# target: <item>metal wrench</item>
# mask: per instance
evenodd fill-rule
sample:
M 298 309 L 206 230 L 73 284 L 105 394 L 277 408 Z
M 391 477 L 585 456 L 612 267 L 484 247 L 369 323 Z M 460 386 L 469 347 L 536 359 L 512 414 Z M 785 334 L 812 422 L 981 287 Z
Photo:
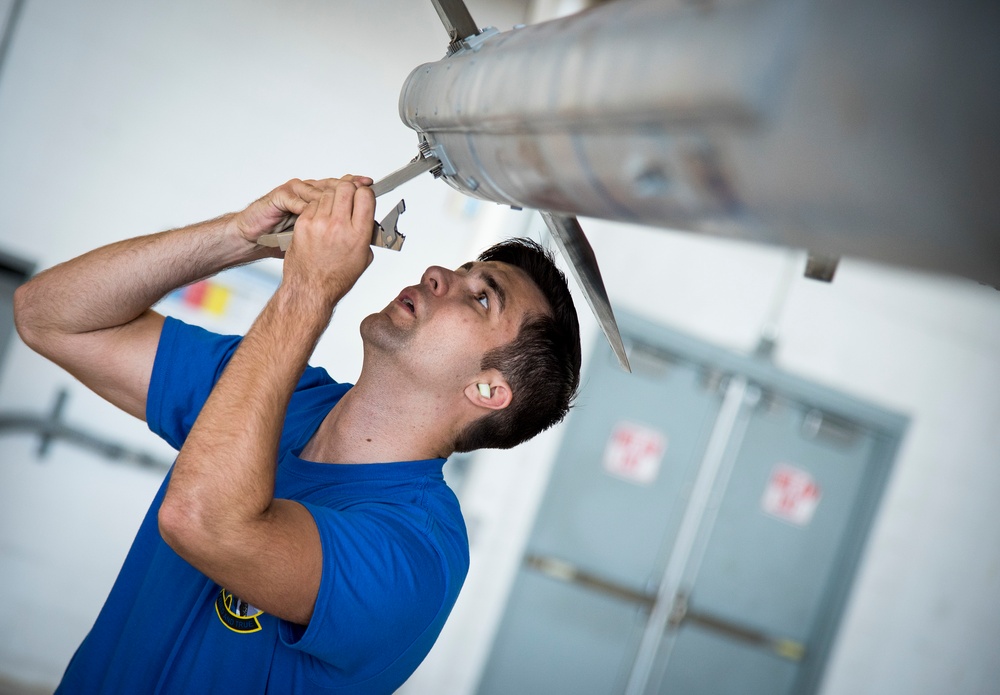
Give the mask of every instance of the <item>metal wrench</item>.
M 433 170 L 441 165 L 440 159 L 432 155 L 424 154 L 423 148 L 419 154 L 406 165 L 376 182 L 371 186 L 376 198 L 391 191 L 422 173 Z M 380 223 L 376 222 L 373 226 L 371 245 L 398 251 L 401 250 L 405 236 L 400 233 L 396 227 L 399 215 L 405 211 L 405 202 L 401 199 Z M 261 236 L 257 241 L 258 246 L 277 247 L 282 251 L 286 251 L 290 244 L 297 215 L 292 215 L 273 232 Z

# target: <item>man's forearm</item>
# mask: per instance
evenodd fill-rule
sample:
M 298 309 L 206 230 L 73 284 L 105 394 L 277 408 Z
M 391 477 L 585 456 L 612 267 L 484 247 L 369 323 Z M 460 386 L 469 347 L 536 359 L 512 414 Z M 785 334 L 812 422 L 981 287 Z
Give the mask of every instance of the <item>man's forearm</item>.
M 286 259 L 283 282 L 242 341 L 200 413 L 180 453 L 161 513 L 161 529 L 190 532 L 202 538 L 189 546 L 205 545 L 203 539 L 224 537 L 219 528 L 240 528 L 266 517 L 272 504 L 278 444 L 289 399 L 337 303 L 350 289 L 371 260 L 368 231 L 375 201 L 370 189 L 344 184 L 326 191 L 320 200 L 310 204 L 296 225 L 296 239 Z M 359 214 L 354 215 L 354 197 L 359 197 Z
M 102 247 L 43 272 L 19 290 L 17 300 L 17 323 L 22 334 L 78 334 L 124 325 L 139 316 L 171 290 L 218 272 L 225 268 L 269 255 L 243 238 L 234 227 L 232 214 L 188 227 L 122 241 Z
M 278 447 L 288 401 L 311 353 L 330 316 L 335 299 L 327 302 L 308 288 L 295 291 L 283 283 L 245 337 L 209 397 L 177 457 L 167 491 L 157 515 L 163 540 L 188 563 L 244 600 L 273 615 L 300 624 L 307 624 L 312 614 L 323 567 L 319 534 L 309 512 L 299 504 L 274 498 Z
M 178 458 L 165 504 L 176 501 L 184 515 L 230 517 L 236 524 L 254 520 L 267 512 L 273 499 L 274 473 L 278 444 L 289 399 L 335 307 L 371 261 L 372 253 L 368 243 L 375 197 L 369 188 L 341 181 L 308 206 L 296 224 L 296 239 L 286 258 L 282 283 L 244 338 L 200 412 Z
M 179 455 L 168 493 L 168 500 L 188 506 L 187 514 L 194 512 L 201 522 L 214 529 L 216 524 L 242 523 L 264 513 L 272 502 L 277 448 L 289 399 L 319 338 L 327 325 L 339 296 L 325 297 L 307 287 L 295 288 L 283 283 L 246 335 L 203 408 Z M 232 503 L 218 503 L 228 497 L 232 496 Z
M 320 195 L 304 206 L 296 224 L 295 239 L 286 256 L 282 283 L 242 341 L 203 407 L 181 450 L 157 518 L 163 539 L 184 559 L 219 584 L 272 615 L 301 624 L 309 623 L 318 590 L 323 564 L 319 531 L 309 511 L 300 503 L 274 497 L 278 446 L 289 399 L 336 304 L 349 290 L 373 258 L 369 243 L 375 200 L 367 178 L 363 185 L 346 178 L 322 184 Z

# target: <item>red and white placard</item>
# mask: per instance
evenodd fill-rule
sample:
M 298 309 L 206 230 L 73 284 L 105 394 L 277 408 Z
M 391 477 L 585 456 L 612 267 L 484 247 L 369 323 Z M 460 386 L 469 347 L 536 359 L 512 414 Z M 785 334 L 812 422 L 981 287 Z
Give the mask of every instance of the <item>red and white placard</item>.
M 606 444 L 603 456 L 603 467 L 609 474 L 640 485 L 650 485 L 655 481 L 659 473 L 663 456 L 667 445 L 667 438 L 662 432 L 630 422 L 620 422 L 614 427 Z
M 773 468 L 761 501 L 761 508 L 766 514 L 800 526 L 808 525 L 812 519 L 821 499 L 821 491 L 813 477 L 805 470 L 780 462 Z

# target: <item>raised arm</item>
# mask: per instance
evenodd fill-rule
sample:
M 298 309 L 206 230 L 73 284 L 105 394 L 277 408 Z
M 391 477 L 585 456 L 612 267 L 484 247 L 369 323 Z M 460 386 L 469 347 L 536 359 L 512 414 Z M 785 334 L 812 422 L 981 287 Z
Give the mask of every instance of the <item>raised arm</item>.
M 274 254 L 256 245 L 256 239 L 292 214 L 301 214 L 311 200 L 316 200 L 328 182 L 292 180 L 251 204 L 245 210 L 188 227 L 122 241 L 98 249 L 47 270 L 20 287 L 15 294 L 15 323 L 20 336 L 31 348 L 64 368 L 95 392 L 136 417 L 144 420 L 146 397 L 163 318 L 149 308 L 170 291 L 228 268 Z
M 321 578 L 322 553 L 318 529 L 309 511 L 297 502 L 273 498 L 278 446 L 288 401 L 334 308 L 372 261 L 370 244 L 375 200 L 370 188 L 343 180 L 309 204 L 296 223 L 294 238 L 286 256 L 282 283 L 242 341 L 202 409 L 181 450 L 158 517 L 163 540 L 194 567 L 247 602 L 275 616 L 303 625 L 310 620 Z

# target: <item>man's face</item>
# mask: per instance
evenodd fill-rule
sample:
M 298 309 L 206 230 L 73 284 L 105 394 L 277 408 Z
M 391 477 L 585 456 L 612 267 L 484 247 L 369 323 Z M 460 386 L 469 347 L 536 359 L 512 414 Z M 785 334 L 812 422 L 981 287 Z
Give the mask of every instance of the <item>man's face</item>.
M 454 384 L 461 387 L 470 376 L 479 372 L 482 357 L 488 351 L 506 344 L 515 339 L 526 315 L 549 313 L 546 300 L 539 289 L 521 269 L 503 262 L 469 262 L 454 271 L 435 266 L 427 268 L 418 285 L 405 288 L 385 309 L 366 318 L 362 325 L 362 335 L 368 347 L 398 358 L 402 364 L 410 366 L 418 377 L 426 376 L 434 383 Z

